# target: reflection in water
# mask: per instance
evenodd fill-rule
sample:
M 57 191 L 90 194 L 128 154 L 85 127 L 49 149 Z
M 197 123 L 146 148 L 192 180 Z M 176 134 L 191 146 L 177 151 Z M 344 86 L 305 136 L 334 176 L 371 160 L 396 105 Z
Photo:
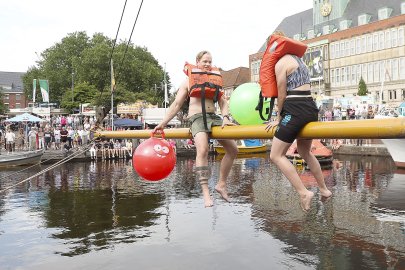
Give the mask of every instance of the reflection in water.
M 96 255 L 104 251 L 114 252 L 121 269 L 131 267 L 135 261 L 139 267 L 162 269 L 207 269 L 206 261 L 217 269 L 263 268 L 320 269 L 368 269 L 405 268 L 404 195 L 405 174 L 396 173 L 391 162 L 384 158 L 370 157 L 338 157 L 331 168 L 323 171 L 327 185 L 334 191 L 333 198 L 323 202 L 319 196 L 314 178 L 307 171 L 297 168 L 305 185 L 317 194 L 309 213 L 305 214 L 300 210 L 298 197 L 288 182 L 275 166 L 269 163 L 267 156 L 258 156 L 245 159 L 236 159 L 229 178 L 229 192 L 234 201 L 229 205 L 215 195 L 215 207 L 208 209 L 203 208 L 200 188 L 194 177 L 194 159 L 179 159 L 174 171 L 167 180 L 157 183 L 148 183 L 139 179 L 131 167 L 130 162 L 122 161 L 65 164 L 7 192 L 0 195 L 0 243 L 0 264 L 10 268 L 43 268 L 54 266 L 65 257 L 81 258 L 89 265 L 95 262 L 109 264 L 108 259 Z M 213 159 L 210 164 L 213 176 L 209 183 L 212 190 L 217 180 L 219 161 Z M 0 182 L 1 188 L 13 185 L 13 178 Z M 36 168 L 18 177 L 23 178 L 40 170 Z M 109 268 L 118 268 L 116 263 Z M 20 254 L 26 254 L 22 261 Z M 0 177 L 8 173 L 0 172 Z

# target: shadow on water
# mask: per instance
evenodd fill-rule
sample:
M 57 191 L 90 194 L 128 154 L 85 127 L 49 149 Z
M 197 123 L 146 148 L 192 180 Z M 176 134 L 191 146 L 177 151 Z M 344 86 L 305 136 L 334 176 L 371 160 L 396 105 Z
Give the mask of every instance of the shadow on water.
M 396 171 L 391 160 L 377 157 L 365 157 L 337 156 L 332 167 L 323 170 L 326 183 L 333 190 L 333 197 L 325 202 L 320 197 L 315 179 L 309 172 L 301 168 L 297 168 L 304 184 L 316 194 L 311 210 L 307 215 L 301 211 L 297 194 L 284 177 L 265 155 L 236 159 L 229 178 L 229 193 L 233 200 L 230 205 L 215 197 L 215 208 L 203 209 L 200 186 L 195 181 L 194 170 L 195 162 L 191 159 L 179 159 L 174 171 L 167 180 L 157 183 L 149 183 L 140 180 L 131 167 L 130 162 L 121 161 L 111 162 L 74 163 L 66 164 L 44 174 L 0 196 L 0 252 L 9 258 L 19 258 L 17 250 L 29 254 L 25 260 L 12 264 L 1 259 L 0 264 L 23 268 L 32 263 L 34 255 L 27 250 L 35 249 L 45 237 L 45 251 L 38 251 L 37 256 L 46 261 L 38 266 L 45 266 L 49 253 L 64 257 L 83 257 L 86 253 L 95 255 L 101 251 L 114 251 L 122 269 L 130 267 L 135 259 L 138 265 L 159 269 L 189 269 L 193 264 L 195 269 L 205 269 L 204 261 L 209 261 L 218 269 L 222 269 L 219 262 L 226 263 L 226 269 L 274 267 L 292 269 L 405 269 L 405 217 L 404 192 L 405 175 Z M 214 177 L 210 180 L 210 189 L 214 187 L 219 171 L 219 161 L 213 158 L 209 164 Z M 136 251 L 129 258 L 115 250 L 123 246 Z M 161 261 L 154 260 L 147 254 L 151 250 Z M 1 183 L 2 188 L 12 184 L 12 179 Z M 20 177 L 37 172 L 38 168 Z M 147 247 L 154 243 L 153 250 Z M 90 264 L 95 259 L 87 259 Z

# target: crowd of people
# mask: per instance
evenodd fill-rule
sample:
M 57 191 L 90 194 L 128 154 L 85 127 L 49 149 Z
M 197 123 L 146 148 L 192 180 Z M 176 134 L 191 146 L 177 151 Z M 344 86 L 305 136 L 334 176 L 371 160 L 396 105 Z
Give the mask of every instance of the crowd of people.
M 41 122 L 22 122 L 16 123 L 5 120 L 1 122 L 0 129 L 0 141 L 3 149 L 8 153 L 20 151 L 44 149 L 44 151 L 53 150 L 60 150 L 66 153 L 72 152 L 83 146 L 89 146 L 92 158 L 100 156 L 102 158 L 116 158 L 123 157 L 124 154 L 132 156 L 132 143 L 128 140 L 107 140 L 100 142 L 93 142 L 93 134 L 91 131 L 95 126 L 96 119 L 92 116 L 83 116 L 71 115 L 65 116 L 61 115 L 57 115 L 46 118 Z

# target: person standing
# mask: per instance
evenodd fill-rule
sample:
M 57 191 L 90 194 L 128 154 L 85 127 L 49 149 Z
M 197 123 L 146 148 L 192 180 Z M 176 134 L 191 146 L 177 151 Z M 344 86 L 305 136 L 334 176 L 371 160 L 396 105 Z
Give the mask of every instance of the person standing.
M 318 159 L 311 153 L 312 139 L 301 139 L 297 138 L 298 133 L 307 123 L 311 122 L 318 121 L 318 109 L 311 95 L 310 81 L 310 77 L 308 69 L 300 57 L 292 54 L 284 54 L 275 65 L 275 73 L 276 77 L 278 94 L 277 103 L 279 114 L 277 120 L 268 123 L 265 128 L 268 131 L 276 128 L 273 139 L 270 154 L 270 158 L 277 166 L 299 194 L 301 207 L 305 212 L 309 210 L 314 193 L 306 188 L 302 182 L 294 166 L 286 157 L 286 153 L 292 143 L 297 139 L 297 148 L 298 152 L 308 165 L 318 184 L 320 190 L 320 194 L 324 197 L 330 197 L 332 194 L 326 186 L 320 165 Z M 278 32 L 278 36 L 284 36 L 282 32 Z
M 5 138 L 6 142 L 6 148 L 9 153 L 13 152 L 15 139 L 16 136 L 15 136 L 14 132 L 12 132 L 11 128 L 10 128 L 6 130 Z
M 36 142 L 37 138 L 37 134 L 36 127 L 31 127 L 31 128 L 28 134 L 29 146 L 29 150 L 31 150 L 32 151 L 37 149 Z
M 188 119 L 191 123 L 191 131 L 196 147 L 196 165 L 195 169 L 197 177 L 202 189 L 205 207 L 213 207 L 213 202 L 209 192 L 208 181 L 210 177 L 210 173 L 208 165 L 209 135 L 213 126 L 220 126 L 223 128 L 227 125 L 236 125 L 230 121 L 228 104 L 222 92 L 222 78 L 218 69 L 212 68 L 212 55 L 207 51 L 202 51 L 196 55 L 196 66 L 188 64 L 186 64 L 188 79 L 183 82 L 178 90 L 174 101 L 170 106 L 166 115 L 160 124 L 154 128 L 154 133 L 160 132 L 168 123 L 181 109 L 183 104 L 189 97 L 188 114 Z M 234 161 L 238 152 L 237 146 L 235 140 L 219 140 L 219 142 L 224 148 L 226 152 L 221 162 L 218 182 L 214 189 L 221 195 L 224 200 L 229 201 L 226 184 L 227 179 Z M 221 111 L 222 117 L 215 114 L 215 101 L 217 101 Z M 205 91 L 204 97 L 200 94 Z

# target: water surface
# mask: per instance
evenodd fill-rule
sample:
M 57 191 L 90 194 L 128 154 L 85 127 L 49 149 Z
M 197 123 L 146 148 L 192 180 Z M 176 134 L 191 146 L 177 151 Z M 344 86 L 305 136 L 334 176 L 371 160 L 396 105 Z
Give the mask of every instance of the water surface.
M 110 161 L 86 163 L 68 163 L 35 178 L 0 195 L 0 269 L 212 269 L 405 269 L 405 175 L 395 170 L 392 160 L 388 158 L 337 156 L 332 168 L 324 169 L 325 180 L 334 194 L 330 200 L 322 202 L 313 177 L 306 170 L 300 171 L 302 179 L 308 188 L 316 192 L 311 211 L 306 215 L 300 209 L 297 195 L 278 169 L 264 156 L 236 160 L 232 169 L 228 188 L 233 202 L 227 203 L 214 193 L 215 207 L 204 208 L 200 188 L 193 177 L 194 159 L 179 159 L 173 172 L 164 182 L 150 183 L 141 180 L 134 172 L 129 161 Z M 3 189 L 45 168 L 44 165 L 17 175 L 0 179 L 0 188 Z M 210 162 L 213 176 L 209 181 L 212 191 L 217 179 L 219 162 L 213 158 Z M 1 171 L 0 177 L 4 177 L 14 171 Z

